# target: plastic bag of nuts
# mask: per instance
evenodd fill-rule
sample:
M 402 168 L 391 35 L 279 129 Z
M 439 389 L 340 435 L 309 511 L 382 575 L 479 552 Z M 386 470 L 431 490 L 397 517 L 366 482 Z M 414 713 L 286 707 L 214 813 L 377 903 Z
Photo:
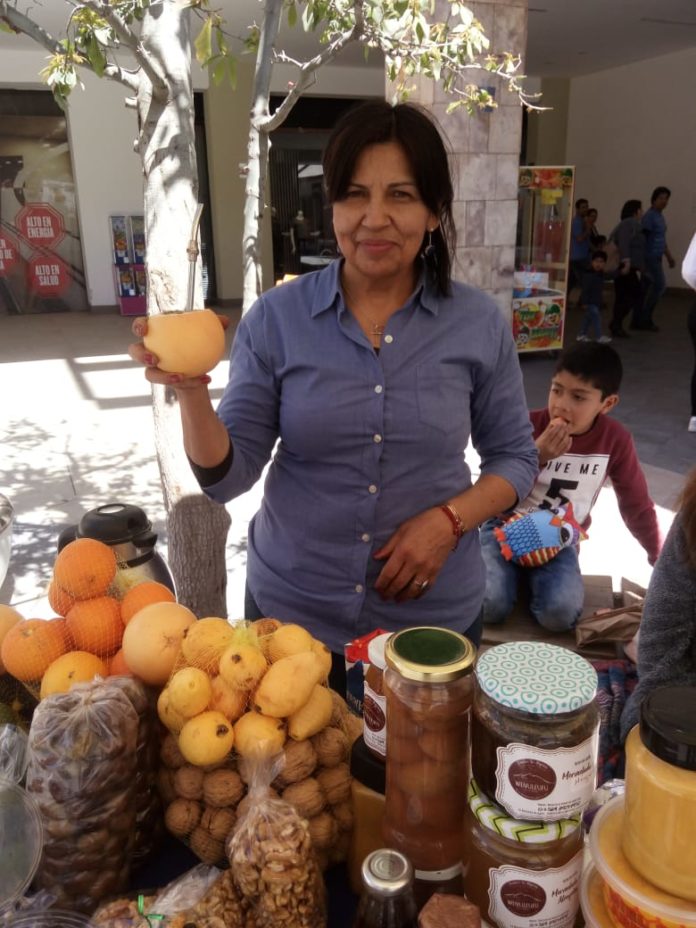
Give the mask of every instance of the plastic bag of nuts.
M 44 850 L 35 885 L 55 893 L 57 907 L 91 912 L 101 900 L 124 889 L 128 883 L 136 820 L 135 783 L 138 716 L 131 701 L 121 688 L 106 680 L 75 686 L 70 692 L 49 697 L 41 702 L 35 712 L 29 736 L 29 763 L 26 780 L 26 789 L 38 803 L 44 831 Z
M 325 887 L 313 848 L 308 824 L 288 802 L 270 796 L 270 783 L 274 780 L 282 761 L 265 760 L 249 763 L 245 778 L 249 783 L 249 804 L 227 844 L 227 852 L 234 880 L 256 928 L 324 928 L 326 921 Z

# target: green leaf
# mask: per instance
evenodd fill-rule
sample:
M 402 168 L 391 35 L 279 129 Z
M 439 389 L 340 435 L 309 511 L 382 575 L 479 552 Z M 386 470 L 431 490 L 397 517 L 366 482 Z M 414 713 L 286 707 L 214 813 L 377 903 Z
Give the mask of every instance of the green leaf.
M 209 16 L 205 21 L 194 43 L 195 54 L 198 62 L 204 66 L 209 62 L 212 57 L 212 20 Z
M 297 9 L 295 3 L 291 3 L 288 9 L 287 17 L 288 25 L 292 28 L 296 26 L 298 20 Z
M 91 36 L 86 45 L 86 56 L 97 77 L 102 77 L 106 68 L 107 60 L 102 49 L 94 36 Z
M 4 20 L 0 20 L 0 31 L 12 34 L 16 31 Z

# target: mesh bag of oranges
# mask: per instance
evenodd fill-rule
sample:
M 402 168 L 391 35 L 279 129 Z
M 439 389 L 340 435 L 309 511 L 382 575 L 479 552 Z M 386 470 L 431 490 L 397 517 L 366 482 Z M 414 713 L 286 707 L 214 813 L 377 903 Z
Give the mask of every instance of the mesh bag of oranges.
M 130 673 L 121 649 L 125 628 L 134 615 L 151 603 L 174 600 L 174 595 L 165 585 L 152 581 L 144 581 L 125 590 L 119 582 L 119 565 L 112 547 L 94 539 L 79 538 L 66 545 L 57 556 L 48 592 L 49 605 L 56 615 L 49 620 L 42 618 L 25 618 L 13 625 L 2 638 L 0 658 L 7 672 L 23 683 L 32 694 L 40 698 L 68 691 L 73 684 L 90 681 L 96 677 Z
M 345 858 L 352 827 L 348 757 L 352 740 L 345 702 L 325 685 L 332 660 L 329 650 L 298 624 L 284 624 L 275 619 L 230 623 L 225 619 L 210 617 L 190 624 L 182 633 L 180 650 L 158 702 L 159 717 L 168 730 L 161 749 L 160 791 L 166 806 L 165 823 L 170 831 L 189 845 L 204 863 L 224 862 L 224 842 L 245 810 L 249 765 L 279 758 L 279 772 L 273 783 L 273 792 L 290 804 L 308 824 L 313 844 L 322 867 Z

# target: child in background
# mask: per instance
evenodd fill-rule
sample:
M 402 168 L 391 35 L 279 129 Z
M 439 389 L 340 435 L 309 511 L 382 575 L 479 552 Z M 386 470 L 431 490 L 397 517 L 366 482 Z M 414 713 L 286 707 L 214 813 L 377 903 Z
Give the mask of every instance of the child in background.
M 595 340 L 603 344 L 611 342 L 611 336 L 602 335 L 601 328 L 601 310 L 604 282 L 615 278 L 621 273 L 627 273 L 627 268 L 622 264 L 621 271 L 606 273 L 607 253 L 600 250 L 594 252 L 591 257 L 590 266 L 583 272 L 581 280 L 581 293 L 579 303 L 584 312 L 577 340 L 582 341 L 591 341 L 590 332 L 593 332 Z
M 616 351 L 606 344 L 583 343 L 566 350 L 558 360 L 551 384 L 547 408 L 529 413 L 539 456 L 540 471 L 531 494 L 514 508 L 520 514 L 572 503 L 574 517 L 586 532 L 590 524 L 590 513 L 607 478 L 611 479 L 623 521 L 646 551 L 651 565 L 655 563 L 660 551 L 661 541 L 656 514 L 630 433 L 607 413 L 617 405 L 623 365 Z M 573 627 L 583 609 L 584 589 L 576 546 L 563 547 L 548 563 L 533 567 L 522 567 L 504 558 L 494 530 L 510 517 L 509 513 L 485 522 L 481 529 L 481 544 L 486 573 L 486 589 L 483 607 L 483 623 L 494 624 L 503 622 L 514 606 L 519 582 L 525 576 L 529 585 L 531 612 L 540 625 L 551 631 L 564 631 Z

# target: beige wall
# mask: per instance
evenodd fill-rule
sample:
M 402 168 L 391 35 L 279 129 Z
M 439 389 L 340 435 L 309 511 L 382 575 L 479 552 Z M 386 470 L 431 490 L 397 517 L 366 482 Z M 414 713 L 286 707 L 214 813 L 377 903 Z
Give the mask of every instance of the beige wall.
M 544 79 L 539 83 L 540 99 L 536 102 L 545 110 L 528 112 L 526 163 L 537 165 L 565 165 L 570 85 L 570 79 Z
M 567 145 L 567 163 L 577 165 L 576 195 L 586 197 L 599 209 L 599 230 L 609 232 L 618 219 L 623 201 L 632 198 L 642 199 L 646 208 L 654 186 L 664 185 L 672 189 L 672 199 L 664 214 L 668 224 L 668 241 L 678 263 L 677 269 L 668 272 L 667 281 L 670 286 L 683 286 L 678 266 L 696 227 L 696 99 L 694 76 L 696 72 L 696 52 L 696 48 L 575 79 L 571 82 Z

